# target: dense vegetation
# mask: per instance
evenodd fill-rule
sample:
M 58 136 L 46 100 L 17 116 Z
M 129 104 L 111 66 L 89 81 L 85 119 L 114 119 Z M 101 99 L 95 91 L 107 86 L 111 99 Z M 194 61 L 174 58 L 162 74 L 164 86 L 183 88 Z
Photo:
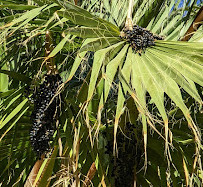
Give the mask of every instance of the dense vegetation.
M 201 187 L 203 178 L 202 161 L 202 142 L 201 135 L 203 127 L 202 107 L 203 83 L 203 34 L 201 22 L 195 22 L 202 9 L 202 0 L 152 0 L 83 0 L 79 1 L 57 0 L 0 0 L 0 118 L 0 186 L 9 186 L 117 186 L 196 186 Z M 192 34 L 187 32 L 192 25 L 196 25 L 196 29 Z

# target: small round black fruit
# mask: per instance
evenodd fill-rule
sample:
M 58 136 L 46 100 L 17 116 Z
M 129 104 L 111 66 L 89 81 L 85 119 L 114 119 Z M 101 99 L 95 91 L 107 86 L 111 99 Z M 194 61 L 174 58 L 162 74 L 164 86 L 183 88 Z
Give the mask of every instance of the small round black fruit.
M 133 28 L 133 30 L 129 30 L 125 28 L 123 29 L 124 35 L 120 37 L 127 41 L 136 52 L 138 51 L 140 53 L 141 49 L 143 51 L 148 47 L 153 46 L 155 45 L 154 41 L 157 40 L 162 40 L 163 38 L 157 35 L 154 35 L 149 31 L 137 25 L 134 25 Z
M 59 114 L 59 96 L 54 97 L 57 91 L 58 87 L 62 82 L 60 75 L 46 75 L 45 77 L 45 81 L 41 84 L 37 90 L 33 95 L 34 105 L 34 111 L 32 112 L 31 119 L 33 125 L 30 132 L 30 140 L 34 151 L 35 151 L 39 158 L 41 158 L 41 155 L 50 150 L 50 140 L 51 140 L 54 133 L 54 125 Z

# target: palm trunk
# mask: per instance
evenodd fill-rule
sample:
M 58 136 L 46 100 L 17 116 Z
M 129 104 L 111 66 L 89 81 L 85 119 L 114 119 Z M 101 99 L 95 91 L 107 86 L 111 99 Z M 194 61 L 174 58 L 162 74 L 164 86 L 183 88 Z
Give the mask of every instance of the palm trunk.
M 188 41 L 202 24 L 203 18 L 203 5 L 200 10 L 198 12 L 195 19 L 194 20 L 188 30 L 184 36 L 181 40 L 182 41 Z

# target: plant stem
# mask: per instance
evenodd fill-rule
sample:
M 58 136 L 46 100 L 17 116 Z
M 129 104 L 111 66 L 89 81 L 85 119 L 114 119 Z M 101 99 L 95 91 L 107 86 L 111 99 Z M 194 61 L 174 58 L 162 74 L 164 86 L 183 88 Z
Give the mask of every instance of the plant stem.
M 127 17 L 126 21 L 125 26 L 128 30 L 133 30 L 132 14 L 133 6 L 133 0 L 129 0 L 129 4 Z
M 182 41 L 188 41 L 198 29 L 202 24 L 203 18 L 203 5 L 198 12 L 195 19 L 194 20 L 184 36 L 181 40 Z
M 52 52 L 53 48 L 53 39 L 50 31 L 47 30 L 46 33 L 46 40 L 45 51 L 46 55 L 45 53 L 46 59 L 47 57 L 46 63 L 46 67 L 48 72 L 47 74 L 57 74 L 57 70 L 54 62 L 52 56 L 51 58 L 47 58 L 50 54 Z
M 83 187 L 86 187 L 90 185 L 91 181 L 93 178 L 96 172 L 96 167 L 95 162 L 93 162 L 87 174 L 86 178 L 84 182 Z
M 43 160 L 44 156 L 40 159 L 42 160 L 38 160 L 33 167 L 28 177 L 24 186 L 25 187 L 32 187 L 36 178 L 36 177 L 43 162 Z

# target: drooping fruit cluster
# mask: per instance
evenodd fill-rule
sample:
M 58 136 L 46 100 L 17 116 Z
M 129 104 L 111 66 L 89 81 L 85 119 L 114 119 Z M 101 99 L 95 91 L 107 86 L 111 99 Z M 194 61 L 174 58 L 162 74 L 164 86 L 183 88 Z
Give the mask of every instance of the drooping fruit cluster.
M 33 95 L 34 105 L 34 109 L 32 113 L 31 118 L 33 125 L 30 132 L 30 138 L 32 146 L 34 150 L 37 154 L 40 159 L 41 155 L 50 149 L 50 141 L 53 135 L 54 131 L 55 123 L 60 110 L 59 104 L 60 104 L 59 96 L 55 96 L 58 86 L 62 83 L 61 78 L 58 74 L 56 75 L 46 75 L 44 81 L 39 87 Z
M 125 39 L 131 46 L 134 50 L 140 52 L 138 51 L 144 50 L 148 47 L 153 46 L 155 45 L 154 41 L 157 40 L 162 40 L 163 38 L 159 36 L 155 35 L 149 31 L 144 28 L 141 27 L 137 25 L 134 25 L 133 28 L 133 30 L 129 30 L 125 28 L 124 27 L 123 31 L 121 35 L 121 38 Z
M 136 138 L 135 132 L 134 134 L 135 127 L 134 125 L 128 122 L 125 127 L 124 132 L 118 129 L 116 143 L 117 141 L 117 152 L 116 156 L 113 156 L 111 161 L 113 165 L 111 176 L 112 177 L 114 178 L 115 184 L 116 187 L 120 186 L 124 186 L 129 187 L 133 186 L 134 176 L 134 169 L 137 168 L 140 163 L 142 151 L 142 150 Z M 112 141 L 108 141 L 108 143 L 105 147 L 106 149 L 105 153 L 111 155 L 113 155 L 113 141 L 111 140 Z

